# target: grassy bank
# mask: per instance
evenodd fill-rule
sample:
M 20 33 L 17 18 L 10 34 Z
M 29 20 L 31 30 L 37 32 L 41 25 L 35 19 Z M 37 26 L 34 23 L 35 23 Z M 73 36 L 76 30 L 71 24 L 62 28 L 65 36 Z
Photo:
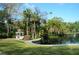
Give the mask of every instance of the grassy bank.
M 25 41 L 19 40 L 21 41 L 17 40 L 0 40 L 0 54 L 4 54 L 13 55 L 72 55 L 76 54 L 77 55 L 78 54 L 79 56 L 79 46 L 49 46 L 51 47 L 45 46 L 33 46 L 29 45 L 26 43 L 23 42 Z

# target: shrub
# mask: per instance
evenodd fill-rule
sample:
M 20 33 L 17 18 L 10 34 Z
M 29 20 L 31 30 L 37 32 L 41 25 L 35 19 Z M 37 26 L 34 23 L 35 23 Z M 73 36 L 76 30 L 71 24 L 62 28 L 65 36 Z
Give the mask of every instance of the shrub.
M 3 38 L 7 38 L 7 37 L 6 33 L 3 33 L 1 34 L 0 35 L 1 40 Z
M 48 43 L 48 33 L 47 35 L 46 33 L 41 36 L 41 38 L 42 36 L 41 43 L 46 44 Z

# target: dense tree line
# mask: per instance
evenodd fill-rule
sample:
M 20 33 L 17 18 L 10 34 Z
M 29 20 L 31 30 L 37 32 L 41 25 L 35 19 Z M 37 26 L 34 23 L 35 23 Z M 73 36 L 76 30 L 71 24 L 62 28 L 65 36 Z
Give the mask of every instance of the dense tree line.
M 43 33 L 47 32 L 48 32 L 49 35 L 56 35 L 63 34 L 74 33 L 79 32 L 79 21 L 73 22 L 74 23 L 68 22 L 64 22 L 64 20 L 60 17 L 54 17 L 50 19 L 48 19 L 48 20 L 43 17 L 47 17 L 45 16 L 47 15 L 43 16 L 43 12 L 42 14 L 38 8 L 34 8 L 34 10 L 30 9 L 31 8 L 26 8 L 26 9 L 22 11 L 22 15 L 20 15 L 24 17 L 23 18 L 19 20 L 16 18 L 13 17 L 16 16 L 18 9 L 21 5 L 19 4 L 0 4 L 1 8 L 2 7 L 0 11 L 0 34 L 3 33 L 7 33 L 8 38 L 9 37 L 13 37 L 14 36 L 16 31 L 18 30 L 16 29 L 21 29 L 24 33 L 24 35 L 29 35 L 32 37 L 30 38 L 35 38 L 40 37 Z M 6 25 L 5 20 L 7 20 L 7 24 Z M 7 28 L 8 25 L 8 30 Z M 44 31 L 45 29 L 45 32 Z

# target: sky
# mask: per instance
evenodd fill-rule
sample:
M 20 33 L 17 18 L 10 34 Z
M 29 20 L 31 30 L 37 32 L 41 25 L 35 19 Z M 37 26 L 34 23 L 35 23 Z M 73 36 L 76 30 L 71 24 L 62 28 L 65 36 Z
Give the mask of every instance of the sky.
M 72 22 L 79 21 L 79 4 L 77 3 L 69 3 L 71 4 L 65 3 L 31 3 L 29 4 L 25 4 L 22 6 L 22 10 L 23 9 L 27 7 L 28 9 L 28 7 L 32 8 L 36 7 L 40 9 L 42 11 L 47 12 L 49 12 L 47 13 L 52 12 L 52 14 L 49 14 L 46 16 L 48 20 L 49 19 L 57 16 L 58 17 L 62 17 L 65 22 Z

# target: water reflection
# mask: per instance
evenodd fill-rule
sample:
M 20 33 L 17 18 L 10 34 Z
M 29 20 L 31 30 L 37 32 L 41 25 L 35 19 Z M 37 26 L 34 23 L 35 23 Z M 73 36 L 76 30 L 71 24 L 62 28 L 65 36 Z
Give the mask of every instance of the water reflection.
M 75 36 L 77 35 L 75 33 L 74 35 L 66 39 L 64 43 L 67 44 L 78 44 L 79 42 L 79 37 Z

